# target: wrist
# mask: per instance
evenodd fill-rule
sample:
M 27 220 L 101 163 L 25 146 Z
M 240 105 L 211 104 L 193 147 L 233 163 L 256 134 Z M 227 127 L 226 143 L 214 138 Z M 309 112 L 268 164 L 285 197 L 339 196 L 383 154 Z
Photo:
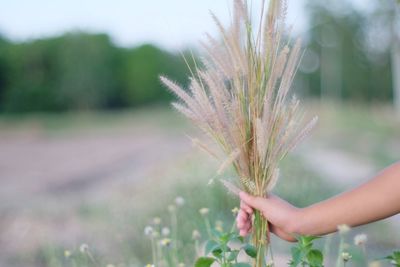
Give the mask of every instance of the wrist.
M 298 209 L 294 210 L 288 223 L 286 231 L 292 235 L 307 235 L 306 231 L 304 229 L 304 221 L 305 215 L 304 217 L 305 209 L 301 208 L 296 208 Z

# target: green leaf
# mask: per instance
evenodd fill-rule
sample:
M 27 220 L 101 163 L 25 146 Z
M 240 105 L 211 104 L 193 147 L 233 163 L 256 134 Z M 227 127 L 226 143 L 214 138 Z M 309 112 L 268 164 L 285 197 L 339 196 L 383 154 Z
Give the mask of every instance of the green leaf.
M 205 255 L 207 255 L 211 252 L 219 248 L 220 248 L 220 246 L 216 241 L 212 240 L 208 240 L 205 245 Z
M 310 251 L 309 251 L 307 255 L 307 259 L 311 267 L 317 267 L 322 266 L 323 262 L 323 253 L 322 255 L 321 251 L 315 249 Z
M 306 247 L 312 245 L 312 241 L 320 238 L 321 237 L 311 236 L 300 236 L 298 239 L 299 243 L 304 247 Z
M 243 248 L 246 254 L 251 257 L 254 258 L 256 258 L 257 254 L 257 251 L 255 247 L 254 246 L 250 244 L 246 244 Z
M 239 253 L 239 250 L 232 250 L 229 254 L 227 258 L 228 261 L 232 261 L 236 260 L 237 257 Z
M 302 254 L 300 248 L 296 247 L 292 247 L 291 251 L 292 257 L 291 261 L 290 262 L 290 267 L 294 267 L 298 266 L 301 262 L 302 258 Z
M 194 266 L 197 267 L 210 267 L 215 261 L 215 259 L 214 258 L 206 257 L 201 257 L 197 259 Z
M 251 265 L 247 263 L 236 263 L 231 266 L 233 267 L 251 267 Z

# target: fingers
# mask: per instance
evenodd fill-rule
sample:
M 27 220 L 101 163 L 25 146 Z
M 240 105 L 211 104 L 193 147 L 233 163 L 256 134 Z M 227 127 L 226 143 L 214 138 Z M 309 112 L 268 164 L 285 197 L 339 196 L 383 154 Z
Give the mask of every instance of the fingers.
M 241 209 L 245 210 L 248 214 L 253 214 L 253 209 L 243 201 L 241 201 L 240 204 Z
M 251 220 L 250 216 L 245 210 L 241 209 L 238 214 L 237 217 L 236 221 L 238 230 L 239 230 L 239 234 L 242 236 L 246 236 L 251 230 Z
M 250 207 L 258 210 L 262 210 L 264 205 L 265 200 L 264 198 L 252 196 L 242 191 L 242 192 L 239 194 L 242 201 L 245 204 Z

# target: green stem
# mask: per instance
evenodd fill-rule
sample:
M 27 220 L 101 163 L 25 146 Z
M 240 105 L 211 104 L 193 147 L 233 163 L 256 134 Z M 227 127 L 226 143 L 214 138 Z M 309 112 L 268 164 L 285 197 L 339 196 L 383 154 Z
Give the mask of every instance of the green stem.
M 255 260 L 253 264 L 254 267 L 264 267 L 266 258 L 266 255 L 268 247 L 268 238 L 267 240 L 268 232 L 268 223 L 267 221 L 257 209 L 255 212 L 253 236 L 253 244 L 256 248 L 257 252 L 257 255 Z

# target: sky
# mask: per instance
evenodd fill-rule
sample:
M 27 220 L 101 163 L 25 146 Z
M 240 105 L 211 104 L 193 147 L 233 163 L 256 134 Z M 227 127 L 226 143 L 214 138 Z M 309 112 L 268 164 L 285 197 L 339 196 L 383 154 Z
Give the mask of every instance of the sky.
M 150 42 L 158 45 L 167 49 L 182 49 L 188 46 L 193 46 L 203 39 L 205 31 L 215 35 L 216 31 L 208 10 L 212 10 L 226 25 L 229 20 L 231 9 L 231 0 L 117 0 L 110 1 L 100 0 L 10 0 L 2 2 L 0 10 L 0 33 L 13 41 L 21 41 L 58 35 L 68 31 L 79 30 L 96 33 L 108 33 L 117 45 L 128 47 Z M 300 33 L 306 29 L 307 22 L 303 6 L 304 0 L 289 0 L 288 24 L 293 26 L 294 33 Z M 262 0 L 248 0 L 255 6 L 259 6 Z

